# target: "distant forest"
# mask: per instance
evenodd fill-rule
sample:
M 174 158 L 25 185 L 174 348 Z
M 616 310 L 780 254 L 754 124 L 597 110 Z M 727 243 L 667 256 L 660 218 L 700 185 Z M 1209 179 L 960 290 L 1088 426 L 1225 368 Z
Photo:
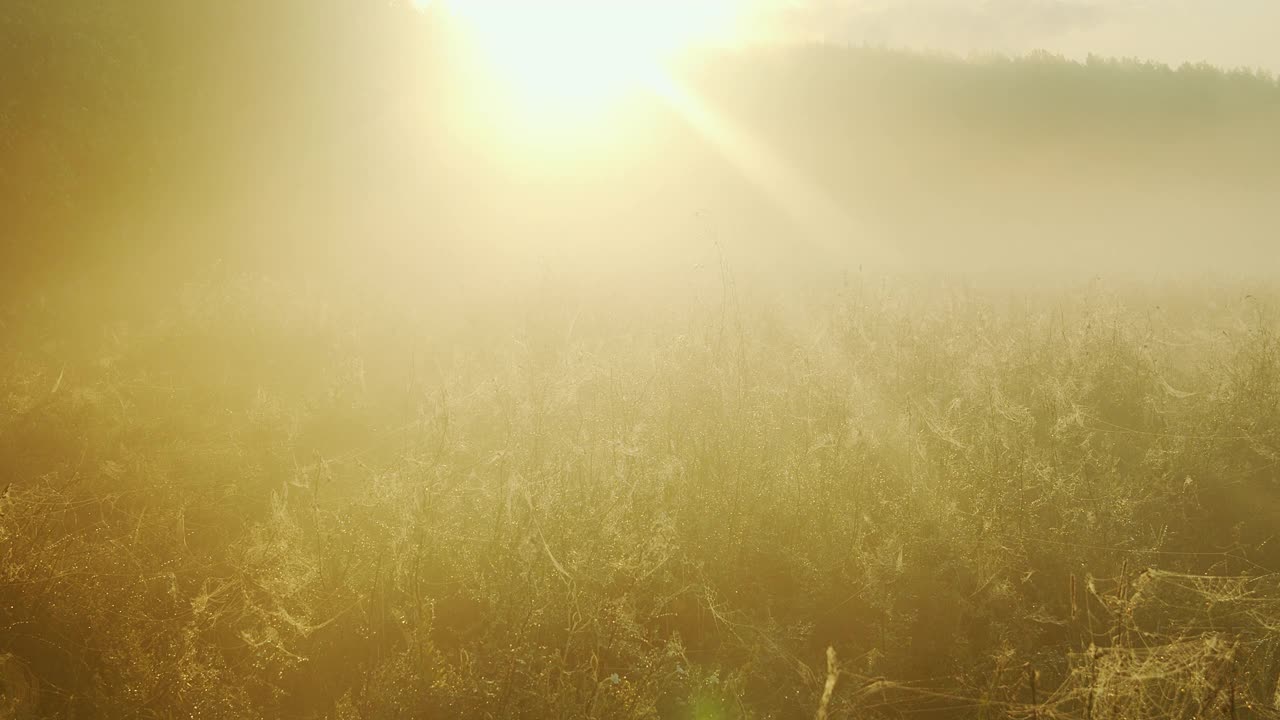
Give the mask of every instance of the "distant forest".
M 458 114 L 459 88 L 468 84 L 466 42 L 444 20 L 400 3 L 283 1 L 268 4 L 167 2 L 93 3 L 17 0 L 0 9 L 0 215 L 6 219 L 0 258 L 8 284 L 52 268 L 130 261 L 159 251 L 194 258 L 237 258 L 264 244 L 307 255 L 354 235 L 425 233 L 447 244 L 451 226 L 436 223 L 458 207 L 457 195 L 483 189 L 499 198 L 506 171 Z M 1224 187 L 1255 216 L 1280 174 L 1280 83 L 1267 72 L 1098 58 L 1079 62 L 1045 54 L 964 59 L 858 47 L 804 46 L 705 52 L 686 58 L 680 70 L 685 82 L 834 194 L 875 218 L 993 183 L 1025 188 L 1028 175 L 1040 190 L 1079 185 L 1082 177 L 1151 177 Z M 697 152 L 687 138 L 666 141 L 662 172 Z M 956 201 L 980 216 L 991 208 L 970 198 Z M 596 184 L 604 192 L 627 191 L 629 186 Z

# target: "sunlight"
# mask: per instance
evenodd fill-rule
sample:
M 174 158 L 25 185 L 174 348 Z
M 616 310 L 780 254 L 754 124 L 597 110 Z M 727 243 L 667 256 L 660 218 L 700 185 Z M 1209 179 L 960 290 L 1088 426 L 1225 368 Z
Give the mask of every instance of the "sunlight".
M 599 117 L 621 102 L 646 90 L 665 75 L 664 66 L 672 54 L 695 44 L 720 39 L 731 31 L 737 3 L 730 0 L 617 0 L 609 3 L 596 0 L 542 0 L 538 2 L 509 2 L 505 0 L 437 0 L 436 4 L 458 19 L 477 43 L 509 98 L 514 102 L 520 124 L 567 129 Z
M 829 196 L 822 187 L 794 169 L 783 158 L 692 91 L 670 77 L 655 79 L 652 90 L 667 106 L 671 108 L 706 142 L 715 148 L 738 172 L 795 224 L 801 238 L 809 243 L 809 249 L 833 260 L 847 261 L 855 255 L 865 260 L 875 259 L 882 262 L 900 262 L 895 249 L 871 243 L 867 233 L 843 205 Z

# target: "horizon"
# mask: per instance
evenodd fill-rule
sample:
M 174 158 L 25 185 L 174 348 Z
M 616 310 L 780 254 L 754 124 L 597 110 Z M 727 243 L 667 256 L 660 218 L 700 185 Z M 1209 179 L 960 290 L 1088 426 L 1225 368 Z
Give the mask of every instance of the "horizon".
M 1280 27 L 1280 4 L 1256 0 L 1239 0 L 1223 3 L 1198 3 L 1191 0 L 1007 0 L 979 2 L 975 0 L 903 0 L 893 3 L 859 1 L 829 2 L 818 0 L 779 3 L 763 0 L 768 5 L 785 4 L 787 9 L 773 14 L 788 25 L 782 32 L 793 37 L 821 37 L 835 41 L 863 42 L 904 49 L 931 50 L 962 54 L 1002 53 L 1020 55 L 1040 49 L 1080 60 L 1090 54 L 1118 58 L 1134 58 L 1177 66 L 1203 62 L 1227 69 L 1245 68 L 1280 71 L 1280 48 L 1265 29 Z

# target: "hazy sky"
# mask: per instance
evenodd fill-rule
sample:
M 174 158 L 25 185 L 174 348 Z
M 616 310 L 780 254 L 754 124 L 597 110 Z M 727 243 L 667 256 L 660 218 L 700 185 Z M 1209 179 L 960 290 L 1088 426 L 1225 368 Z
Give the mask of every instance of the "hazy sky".
M 789 36 L 942 50 L 963 53 L 989 51 L 1017 53 L 1040 48 L 1079 57 L 1091 52 L 1111 56 L 1131 56 L 1177 64 L 1204 60 L 1218 65 L 1262 67 L 1280 72 L 1280 0 L 757 0 L 771 9 L 769 26 Z

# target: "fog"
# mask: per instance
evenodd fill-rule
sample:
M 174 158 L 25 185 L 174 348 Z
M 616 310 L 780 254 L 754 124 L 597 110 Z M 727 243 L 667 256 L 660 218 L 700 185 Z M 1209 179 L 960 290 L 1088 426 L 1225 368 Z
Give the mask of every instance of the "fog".
M 642 270 L 663 275 L 719 257 L 743 271 L 842 273 L 862 266 L 911 271 L 1269 272 L 1280 145 L 1271 131 L 1280 108 L 1280 90 L 1268 75 L 1095 58 L 1086 63 L 1044 54 L 1014 61 L 990 54 L 976 58 L 800 42 L 687 53 L 672 74 L 685 101 L 638 91 L 594 117 L 536 131 L 487 77 L 484 58 L 431 13 L 375 13 L 330 50 L 323 39 L 348 18 L 338 11 L 318 15 L 295 29 L 295 41 L 272 52 L 268 21 L 255 31 L 228 12 L 217 21 L 238 29 L 225 46 L 211 38 L 144 63 L 138 37 L 119 39 L 143 64 L 95 83 L 90 75 L 40 103 L 67 122 L 10 141 L 19 151 L 8 195 L 16 222 L 11 265 L 37 273 L 54 266 L 181 262 L 192 272 L 209 262 L 367 263 L 401 271 L 437 270 L 446 274 Z M 24 103 L 10 121 L 11 133 L 33 126 L 38 105 Z M 132 104 L 111 93 L 111 86 L 136 87 Z M 152 17 L 157 38 L 167 28 Z
M 715 2 L 698 8 L 752 11 L 721 27 L 681 21 L 684 4 L 631 1 L 622 22 L 602 3 L 529 1 L 513 24 L 503 1 L 221 3 L 8 2 L 0 21 L 0 718 L 395 718 L 754 719 L 1275 718 L 1280 711 L 1280 201 L 1280 85 L 1269 72 L 1230 66 L 1275 61 L 1260 35 L 1269 5 L 1136 2 Z

